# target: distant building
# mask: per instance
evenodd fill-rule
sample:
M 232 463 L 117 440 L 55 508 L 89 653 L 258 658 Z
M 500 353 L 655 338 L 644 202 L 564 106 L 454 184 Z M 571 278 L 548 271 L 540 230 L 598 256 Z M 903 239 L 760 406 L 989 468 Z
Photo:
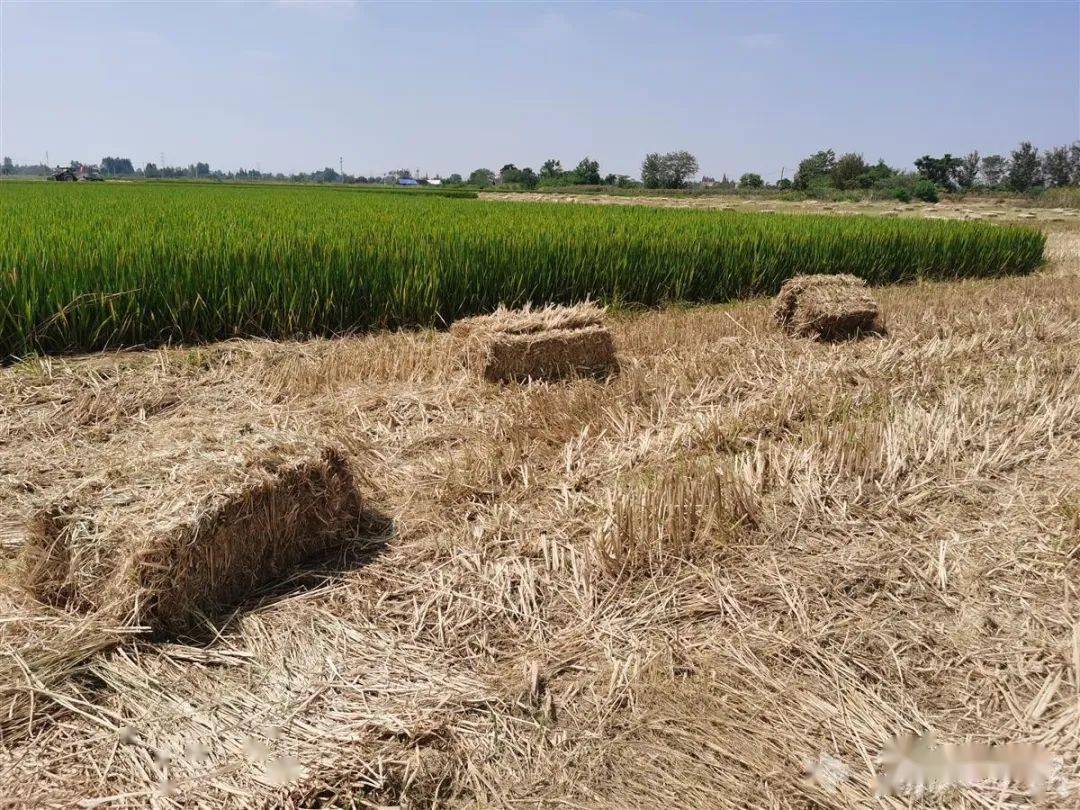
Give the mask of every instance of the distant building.
M 427 180 L 427 184 L 434 186 L 438 186 L 442 185 L 442 179 L 435 177 L 437 178 L 432 178 Z
M 413 178 L 409 177 L 400 177 L 397 181 L 397 185 L 404 186 L 418 186 L 419 184 L 417 180 Z

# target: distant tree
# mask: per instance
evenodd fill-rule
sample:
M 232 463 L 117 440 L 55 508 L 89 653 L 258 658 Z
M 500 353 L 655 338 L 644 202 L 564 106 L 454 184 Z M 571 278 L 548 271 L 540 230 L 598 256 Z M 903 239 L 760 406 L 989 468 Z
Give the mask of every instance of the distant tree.
M 787 190 L 793 188 L 793 181 L 789 178 L 782 178 L 777 182 L 776 187 L 781 190 Z
M 919 174 L 944 189 L 951 190 L 956 187 L 956 176 L 960 166 L 961 160 L 947 153 L 940 158 L 935 158 L 927 154 L 913 162 Z
M 535 189 L 539 183 L 539 177 L 531 167 L 526 167 L 520 171 L 519 181 L 526 189 Z
M 831 149 L 827 149 L 818 152 L 801 161 L 794 177 L 793 186 L 798 189 L 804 190 L 827 181 L 836 165 L 835 152 Z
M 508 163 L 503 166 L 499 173 L 499 180 L 503 183 L 516 183 L 520 182 L 521 171 L 513 163 Z
M 6 175 L 10 175 L 14 173 L 14 165 L 11 158 L 4 156 L 2 164 L 2 168 L 0 168 L 0 174 Z
M 467 182 L 471 185 L 482 187 L 486 187 L 492 185 L 496 175 L 492 170 L 484 168 L 473 170 Z
M 666 188 L 681 188 L 686 184 L 687 180 L 698 172 L 700 166 L 695 156 L 685 150 L 681 150 L 665 154 L 665 170 Z
M 746 173 L 741 176 L 738 184 L 740 188 L 749 189 L 763 188 L 764 184 L 763 178 L 759 174 L 753 173 Z
M 561 163 L 558 159 L 551 158 L 547 160 L 543 163 L 539 174 L 540 178 L 548 180 L 560 179 L 564 173 Z
M 891 188 L 895 183 L 896 178 L 898 174 L 897 170 L 885 163 L 884 159 L 880 159 L 875 165 L 868 167 L 858 180 L 858 186 L 865 188 Z
M 844 190 L 858 187 L 862 176 L 867 172 L 868 168 L 861 154 L 853 153 L 848 153 L 841 156 L 835 163 L 830 174 L 831 182 L 836 188 Z
M 978 151 L 973 151 L 961 159 L 955 174 L 955 178 L 959 187 L 964 190 L 970 189 L 975 185 L 978 175 L 981 161 Z
M 207 162 L 197 162 L 195 165 L 195 177 L 204 177 L 210 175 L 210 168 Z
M 662 187 L 664 164 L 663 156 L 659 153 L 648 153 L 644 159 L 641 170 L 641 178 L 643 183 L 646 188 L 658 188 Z
M 100 169 L 103 174 L 116 176 L 135 175 L 135 170 L 130 159 L 126 158 L 109 157 L 105 157 L 101 159 Z
M 1008 184 L 1013 191 L 1024 192 L 1041 183 L 1041 169 L 1037 149 L 1033 147 L 1031 143 L 1026 141 L 1021 143 L 1017 149 L 1012 151 L 1010 165 L 1007 178 Z
M 339 178 L 338 172 L 329 167 L 327 167 L 322 170 L 313 173 L 311 177 L 314 182 L 323 183 L 328 183 L 337 182 Z
M 452 173 L 445 179 L 444 183 L 448 184 L 457 185 L 463 184 L 463 180 L 462 176 L 458 173 Z
M 1071 185 L 1080 185 L 1080 141 L 1076 141 L 1069 146 L 1070 179 Z
M 145 166 L 143 170 L 144 177 L 149 178 L 157 178 L 161 176 L 158 168 L 153 162 L 148 162 Z
M 994 154 L 982 158 L 981 163 L 981 170 L 984 181 L 988 186 L 995 187 L 999 186 L 1006 175 L 1008 170 L 1007 160 L 1001 155 Z
M 926 202 L 935 203 L 939 201 L 938 192 L 938 185 L 931 179 L 924 177 L 915 182 L 913 192 L 914 196 Z
M 642 164 L 642 181 L 646 188 L 682 188 L 686 183 L 687 179 L 698 171 L 698 163 L 695 156 L 684 150 L 664 154 L 656 153 L 651 153 L 647 155 Z
M 1042 162 L 1042 173 L 1047 186 L 1064 186 L 1069 185 L 1071 178 L 1071 168 L 1069 151 L 1068 147 L 1062 146 L 1046 150 Z
M 579 163 L 573 172 L 576 184 L 593 185 L 599 185 L 601 181 L 598 161 L 593 160 L 586 156 Z

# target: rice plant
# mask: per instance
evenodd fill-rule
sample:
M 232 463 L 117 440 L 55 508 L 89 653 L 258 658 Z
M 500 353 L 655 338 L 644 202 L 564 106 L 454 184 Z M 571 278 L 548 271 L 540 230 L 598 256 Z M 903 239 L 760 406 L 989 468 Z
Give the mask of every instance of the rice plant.
M 0 186 L 0 357 L 221 339 L 239 335 L 274 337 L 333 334 L 365 329 L 439 325 L 504 304 L 570 303 L 588 298 L 616 304 L 658 305 L 675 300 L 710 302 L 774 293 L 785 279 L 797 273 L 847 272 L 877 284 L 924 278 L 989 276 L 1030 271 L 1042 261 L 1045 237 L 1035 230 L 978 223 L 499 202 L 403 194 L 358 193 L 314 187 L 246 187 L 149 184 L 61 185 L 6 183 Z

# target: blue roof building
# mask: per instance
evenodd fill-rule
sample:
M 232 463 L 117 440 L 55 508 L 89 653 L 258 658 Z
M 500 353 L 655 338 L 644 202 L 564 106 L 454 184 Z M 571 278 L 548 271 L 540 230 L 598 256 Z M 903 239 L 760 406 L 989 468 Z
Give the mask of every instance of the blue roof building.
M 397 185 L 408 186 L 415 186 L 419 185 L 418 181 L 412 178 L 406 177 L 402 177 L 397 180 Z

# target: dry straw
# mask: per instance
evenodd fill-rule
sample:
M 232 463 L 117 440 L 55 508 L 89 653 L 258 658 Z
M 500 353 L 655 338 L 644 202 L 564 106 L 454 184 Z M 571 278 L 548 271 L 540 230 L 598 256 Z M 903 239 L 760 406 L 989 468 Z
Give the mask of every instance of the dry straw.
M 55 605 L 107 615 L 123 624 L 147 626 L 157 632 L 174 633 L 186 630 L 204 614 L 211 614 L 238 601 L 257 588 L 285 576 L 301 561 L 355 536 L 361 505 L 349 466 L 338 449 L 308 446 L 299 437 L 280 432 L 247 432 L 216 429 L 188 436 L 178 431 L 135 445 L 143 458 L 127 458 L 128 468 L 114 471 L 107 486 L 89 488 L 39 513 L 30 525 L 20 562 L 24 584 L 38 599 Z
M 604 310 L 589 302 L 570 306 L 551 306 L 535 309 L 529 307 L 519 310 L 501 308 L 492 314 L 460 320 L 451 326 L 451 334 L 460 342 L 462 355 L 467 365 L 478 366 L 485 379 L 492 382 L 504 382 L 563 378 L 575 376 L 601 376 L 611 373 L 617 366 L 614 342 L 604 320 Z
M 0 733 L 34 724 L 0 743 L 0 795 L 9 806 L 303 807 L 563 805 L 577 807 L 1031 807 L 1023 787 L 998 784 L 888 797 L 875 796 L 876 754 L 900 732 L 932 729 L 942 741 L 1036 741 L 1062 758 L 1061 773 L 1039 806 L 1075 808 L 1080 782 L 1077 746 L 1080 639 L 1076 613 L 1080 432 L 1080 277 L 1071 259 L 1058 276 L 876 288 L 895 339 L 821 344 L 783 337 L 763 304 L 643 312 L 613 324 L 624 364 L 614 380 L 526 386 L 480 385 L 460 364 L 450 335 L 408 332 L 304 343 L 237 342 L 200 350 L 161 350 L 118 359 L 109 370 L 80 361 L 40 359 L 0 371 L 0 504 L 20 517 L 117 480 L 154 451 L 149 433 L 179 446 L 181 421 L 251 423 L 319 446 L 340 441 L 367 497 L 394 518 L 397 531 L 376 556 L 242 606 L 207 644 L 130 642 L 102 652 L 113 628 L 62 627 L 83 618 L 38 604 L 2 603 L 0 630 Z M 271 784 L 262 774 L 290 756 L 304 769 L 285 784 Z M 97 422 L 85 423 L 84 393 L 95 394 Z M 251 737 L 270 748 L 269 759 L 252 762 Z M 67 710 L 42 723 L 44 705 L 57 700 Z M 152 408 L 162 390 L 177 396 L 166 412 Z M 208 442 L 205 478 L 221 481 Z
M 849 274 L 805 275 L 793 277 L 784 283 L 776 299 L 774 316 L 783 329 L 790 334 L 802 337 L 813 337 L 824 340 L 835 340 L 881 331 L 878 305 L 867 289 L 865 281 Z

